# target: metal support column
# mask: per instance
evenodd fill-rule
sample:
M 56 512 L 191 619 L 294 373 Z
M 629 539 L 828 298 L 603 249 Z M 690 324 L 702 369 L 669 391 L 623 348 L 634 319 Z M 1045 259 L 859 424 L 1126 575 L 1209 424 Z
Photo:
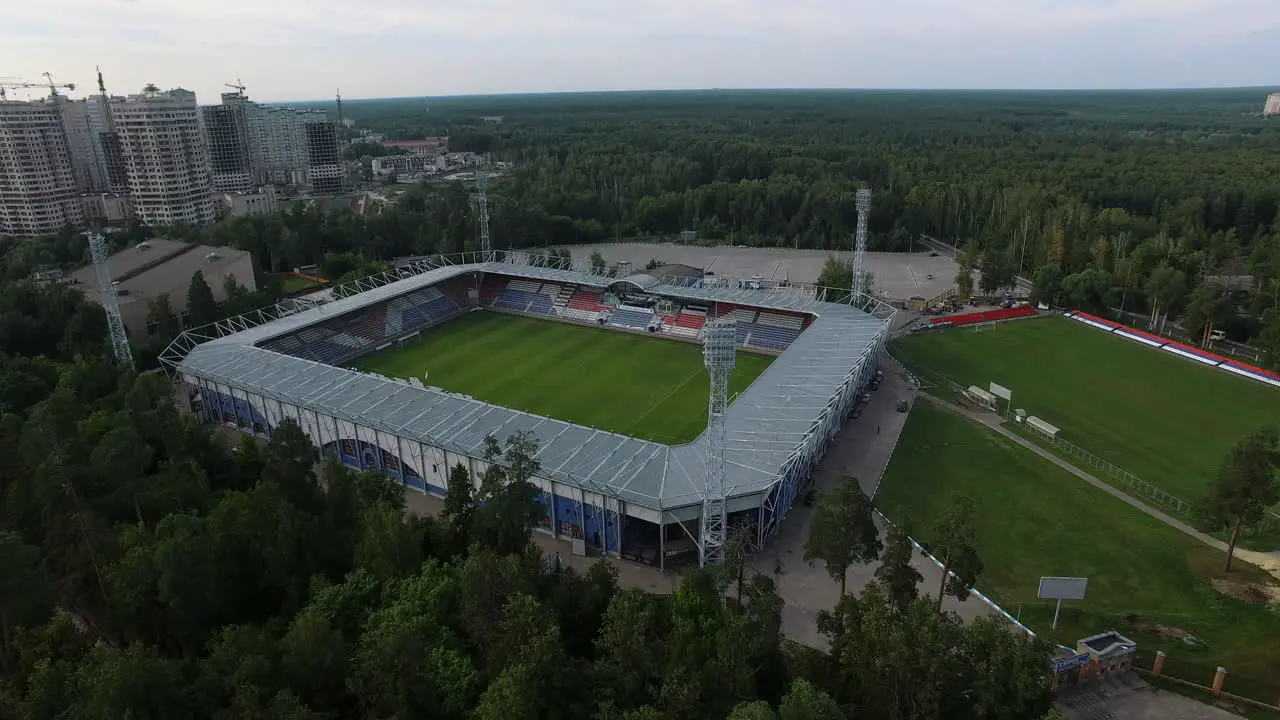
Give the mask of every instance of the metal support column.
M 721 318 L 707 323 L 704 332 L 704 363 L 710 378 L 705 486 L 700 537 L 700 561 L 703 566 L 723 562 L 727 518 L 725 476 L 726 427 L 724 416 L 728 408 L 728 387 L 730 374 L 736 365 L 737 332 L 736 321 L 730 318 Z

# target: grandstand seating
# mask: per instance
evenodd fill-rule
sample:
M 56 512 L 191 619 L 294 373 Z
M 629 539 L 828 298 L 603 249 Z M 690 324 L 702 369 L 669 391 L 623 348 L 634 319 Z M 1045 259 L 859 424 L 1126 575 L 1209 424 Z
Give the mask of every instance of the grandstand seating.
M 660 316 L 647 307 L 626 305 L 611 308 L 602 303 L 603 290 L 569 284 L 486 276 L 480 286 L 481 305 L 523 313 L 554 315 L 585 322 L 595 322 L 607 315 L 607 325 L 634 330 L 646 330 L 659 319 L 663 331 L 691 339 L 698 338 L 709 317 L 733 317 L 737 322 L 738 345 L 778 351 L 785 350 L 804 329 L 807 316 L 723 303 L 711 311 L 701 306 L 687 306 Z M 448 282 L 440 285 L 422 288 L 263 342 L 263 348 L 328 364 L 341 364 L 388 342 L 439 324 L 463 312 L 469 304 L 466 297 L 469 282 Z
M 625 306 L 621 306 L 614 310 L 609 319 L 608 324 L 620 327 L 643 330 L 648 328 L 654 317 L 654 313 L 650 310 Z
M 958 327 L 983 323 L 1007 320 L 1018 318 L 1035 316 L 1039 313 L 1033 306 L 1024 305 L 1018 307 L 970 313 L 945 317 L 932 318 L 929 322 L 933 325 L 943 325 L 951 327 Z
M 531 313 L 546 315 L 551 315 L 553 311 L 553 305 L 554 301 L 553 296 L 540 292 L 534 294 L 529 305 L 525 311 Z
M 746 342 L 747 345 L 768 349 L 781 351 L 787 349 L 792 342 L 800 335 L 801 329 L 762 324 L 757 323 L 751 327 L 749 338 Z
M 570 300 L 574 295 L 577 287 L 573 285 L 560 285 L 554 299 L 553 306 L 557 314 L 562 314 L 563 309 L 567 306 Z
M 706 311 L 689 308 L 683 308 L 670 324 L 670 332 L 677 335 L 694 338 L 698 336 L 706 321 Z
M 786 314 L 761 310 L 755 322 L 759 326 L 771 326 L 789 329 L 799 330 L 803 329 L 803 317 L 796 315 Z
M 480 304 L 484 307 L 492 306 L 501 292 L 504 286 L 502 279 L 491 276 L 485 276 L 480 291 Z
M 508 286 L 503 289 L 491 305 L 496 308 L 507 309 L 522 312 L 526 310 L 533 301 L 535 293 L 514 289 Z
M 754 323 L 758 311 L 757 309 L 725 303 L 717 303 L 712 317 L 716 318 L 727 317 L 731 317 L 736 320 L 739 324 L 749 324 Z
M 460 309 L 465 309 L 469 304 L 467 296 L 468 289 L 474 286 L 475 283 L 447 281 L 439 286 L 438 286 L 444 294 L 448 296 Z
M 572 295 L 561 314 L 565 317 L 586 322 L 595 322 L 606 308 L 600 303 L 602 290 L 579 287 Z

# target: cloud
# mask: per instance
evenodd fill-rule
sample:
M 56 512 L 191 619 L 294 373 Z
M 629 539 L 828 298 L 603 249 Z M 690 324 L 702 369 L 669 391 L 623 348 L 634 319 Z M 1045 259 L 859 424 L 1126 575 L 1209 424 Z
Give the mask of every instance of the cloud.
M 189 0 L 14 0 L 0 29 L 0 47 L 7 48 L 5 74 L 37 79 L 44 71 L 89 86 L 94 65 L 101 65 L 113 91 L 135 91 L 147 82 L 195 89 L 204 102 L 213 102 L 224 81 L 242 77 L 254 97 L 271 100 L 330 96 L 337 86 L 352 97 L 554 90 L 682 87 L 841 86 L 874 87 L 1112 87 L 1264 84 L 1280 61 L 1280 52 L 1257 39 L 1280 26 L 1280 4 L 1274 0 L 893 0 L 633 0 L 623 3 L 591 1 L 445 0 L 227 0 L 200 4 Z

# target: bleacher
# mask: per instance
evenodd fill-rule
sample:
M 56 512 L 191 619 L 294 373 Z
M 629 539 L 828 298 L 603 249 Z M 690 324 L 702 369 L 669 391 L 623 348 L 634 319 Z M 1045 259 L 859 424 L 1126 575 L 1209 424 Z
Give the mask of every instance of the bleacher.
M 959 327 L 990 322 L 995 322 L 1038 315 L 1037 309 L 1030 305 L 1023 305 L 1018 307 L 969 313 L 945 317 L 931 318 L 930 325 L 948 327 Z
M 525 312 L 547 315 L 553 314 L 554 310 L 554 304 L 563 286 L 558 283 L 543 283 L 536 292 L 529 307 Z
M 493 302 L 492 307 L 522 312 L 527 311 L 534 301 L 541 283 L 518 279 L 509 281 L 502 288 Z
M 786 314 L 762 310 L 754 323 L 758 325 L 769 326 L 798 330 L 802 330 L 804 326 L 803 321 L 803 317 L 796 315 Z
M 595 322 L 606 309 L 600 302 L 603 292 L 599 290 L 579 287 L 572 295 L 561 314 L 565 317 L 586 322 Z
M 611 313 L 607 324 L 632 329 L 644 330 L 648 328 L 654 319 L 654 314 L 652 310 L 627 306 L 620 306 Z
M 461 286 L 444 288 L 432 286 L 339 316 L 316 325 L 264 342 L 261 346 L 266 349 L 329 364 L 340 364 L 376 348 L 387 341 L 443 322 L 461 313 L 464 309 L 454 298 Z
M 653 326 L 682 337 L 696 340 L 710 317 L 730 317 L 736 320 L 738 345 L 776 351 L 786 350 L 805 328 L 806 316 L 730 304 L 714 304 L 710 310 L 701 306 L 685 306 L 659 316 L 650 308 L 628 304 L 612 308 L 602 304 L 603 290 L 554 282 L 486 276 L 478 289 L 482 305 L 516 312 L 559 316 L 585 322 L 597 322 L 607 316 L 606 324 L 616 327 L 644 331 Z M 366 308 L 361 308 L 262 343 L 266 349 L 329 364 L 341 364 L 385 344 L 443 322 L 465 311 L 468 282 L 450 282 L 419 289 Z M 1017 308 L 1010 311 L 994 311 L 980 315 L 1001 314 L 1016 318 L 1028 308 Z
M 560 285 L 553 301 L 553 313 L 562 315 L 570 300 L 574 296 L 577 286 L 571 285 Z
M 731 317 L 736 320 L 740 325 L 747 324 L 753 324 L 759 311 L 758 309 L 724 303 L 718 303 L 715 307 L 713 318 Z
M 493 276 L 486 275 L 482 283 L 480 290 L 480 303 L 482 307 L 489 307 L 493 305 L 505 285 L 502 280 Z
M 672 334 L 693 338 L 697 338 L 706 322 L 706 311 L 687 307 L 681 309 L 669 324 L 669 329 Z
M 802 330 L 798 328 L 790 328 L 758 323 L 750 327 L 749 337 L 744 344 L 765 349 L 782 351 L 787 349 L 792 342 L 799 336 Z

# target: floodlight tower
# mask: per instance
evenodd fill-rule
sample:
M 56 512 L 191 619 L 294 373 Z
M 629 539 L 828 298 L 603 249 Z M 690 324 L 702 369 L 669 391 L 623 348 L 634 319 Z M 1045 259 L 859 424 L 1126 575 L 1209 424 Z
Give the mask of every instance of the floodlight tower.
M 473 197 L 476 203 L 476 207 L 480 233 L 481 257 L 483 262 L 493 262 L 493 253 L 491 247 L 487 201 L 487 193 L 488 177 L 487 162 L 477 168 L 477 179 L 475 191 Z
M 99 285 L 102 307 L 105 313 L 114 353 L 117 361 L 124 365 L 132 365 L 132 356 L 127 333 L 121 316 L 117 298 L 108 267 L 103 234 L 90 231 L 87 236 Z
M 867 290 L 865 263 L 865 256 L 867 244 L 867 219 L 869 214 L 872 194 L 870 189 L 859 189 L 856 193 L 857 222 L 853 263 L 852 289 L 855 303 L 858 296 L 864 294 Z
M 728 388 L 730 375 L 736 364 L 737 333 L 735 319 L 720 318 L 705 325 L 703 344 L 704 363 L 710 378 L 705 480 L 700 549 L 700 561 L 703 566 L 723 562 L 726 528 L 725 448 L 727 436 L 724 417 L 728 406 Z

